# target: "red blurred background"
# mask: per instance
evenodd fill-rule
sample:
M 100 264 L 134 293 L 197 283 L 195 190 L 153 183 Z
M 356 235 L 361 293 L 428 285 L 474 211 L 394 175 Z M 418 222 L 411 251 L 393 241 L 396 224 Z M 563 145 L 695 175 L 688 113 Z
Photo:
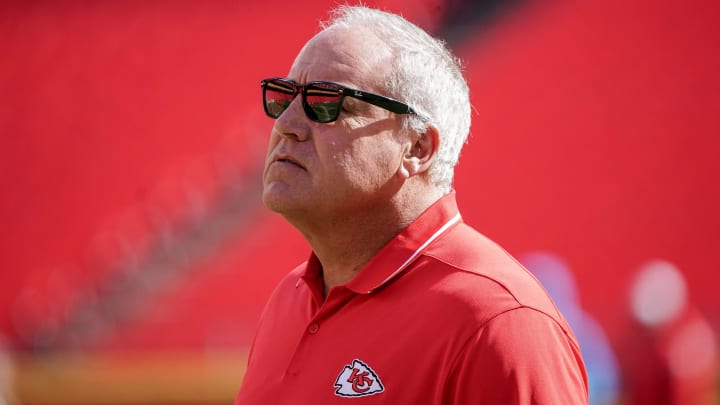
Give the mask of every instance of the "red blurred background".
M 0 402 L 29 404 L 184 403 L 229 403 L 241 381 L 245 354 L 263 303 L 280 277 L 310 253 L 305 242 L 283 219 L 265 211 L 259 199 L 260 172 L 270 122 L 260 106 L 260 78 L 285 75 L 298 50 L 316 31 L 336 0 L 288 1 L 275 2 L 211 1 L 69 1 L 12 1 L 0 6 L 0 90 L 4 100 L 0 109 L 0 224 L 0 348 Z M 543 250 L 562 257 L 575 277 L 581 307 L 599 322 L 618 354 L 636 334 L 629 303 L 630 286 L 641 265 L 657 258 L 673 263 L 685 280 L 689 305 L 718 333 L 720 321 L 716 274 L 720 256 L 720 74 L 720 5 L 710 0 L 669 3 L 635 1 L 566 2 L 427 0 L 377 0 L 364 3 L 398 12 L 444 39 L 465 63 L 474 109 L 472 133 L 456 172 L 456 188 L 463 219 L 517 255 Z M 629 379 L 625 378 L 618 403 L 633 403 Z M 620 362 L 625 376 L 634 371 Z

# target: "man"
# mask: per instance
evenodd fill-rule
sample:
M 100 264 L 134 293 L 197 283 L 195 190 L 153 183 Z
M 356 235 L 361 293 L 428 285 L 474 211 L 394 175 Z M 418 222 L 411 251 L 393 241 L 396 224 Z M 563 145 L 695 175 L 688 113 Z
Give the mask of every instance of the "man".
M 433 404 L 586 404 L 587 384 L 578 345 L 567 324 L 536 280 L 502 249 L 462 222 L 451 186 L 454 168 L 470 127 L 470 105 L 467 86 L 456 61 L 444 45 L 399 16 L 363 7 L 340 7 L 333 20 L 300 51 L 287 77 L 262 81 L 265 112 L 276 120 L 271 133 L 264 176 L 264 205 L 282 215 L 302 233 L 312 248 L 311 258 L 288 274 L 275 290 L 263 313 L 236 404 L 332 404 L 336 403 Z

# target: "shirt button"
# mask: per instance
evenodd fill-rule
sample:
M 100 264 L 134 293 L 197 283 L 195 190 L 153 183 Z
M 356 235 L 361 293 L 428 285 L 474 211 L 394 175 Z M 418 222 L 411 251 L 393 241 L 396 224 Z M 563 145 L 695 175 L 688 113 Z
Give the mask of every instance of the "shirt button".
M 308 328 L 308 332 L 311 334 L 316 334 L 319 330 L 319 324 L 317 323 L 311 323 Z

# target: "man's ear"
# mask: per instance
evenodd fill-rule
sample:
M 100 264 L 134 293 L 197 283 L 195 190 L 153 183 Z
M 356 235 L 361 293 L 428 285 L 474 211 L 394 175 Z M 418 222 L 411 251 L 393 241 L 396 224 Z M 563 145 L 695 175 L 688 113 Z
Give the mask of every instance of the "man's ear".
M 417 175 L 424 173 L 428 171 L 437 152 L 439 147 L 439 134 L 437 130 L 434 126 L 428 125 L 425 132 L 414 136 L 414 144 L 408 144 L 408 148 L 403 158 L 400 170 L 402 174 L 408 178 Z

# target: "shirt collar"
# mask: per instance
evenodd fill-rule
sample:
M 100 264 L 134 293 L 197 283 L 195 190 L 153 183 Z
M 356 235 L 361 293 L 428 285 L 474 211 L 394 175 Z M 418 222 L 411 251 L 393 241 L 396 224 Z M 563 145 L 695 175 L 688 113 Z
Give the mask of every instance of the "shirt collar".
M 432 242 L 454 226 L 462 221 L 458 210 L 454 191 L 435 202 L 414 221 L 383 247 L 361 270 L 345 287 L 359 294 L 367 294 L 388 283 L 405 270 Z M 320 262 L 313 253 L 308 261 L 302 278 L 311 286 L 322 290 L 322 279 Z

